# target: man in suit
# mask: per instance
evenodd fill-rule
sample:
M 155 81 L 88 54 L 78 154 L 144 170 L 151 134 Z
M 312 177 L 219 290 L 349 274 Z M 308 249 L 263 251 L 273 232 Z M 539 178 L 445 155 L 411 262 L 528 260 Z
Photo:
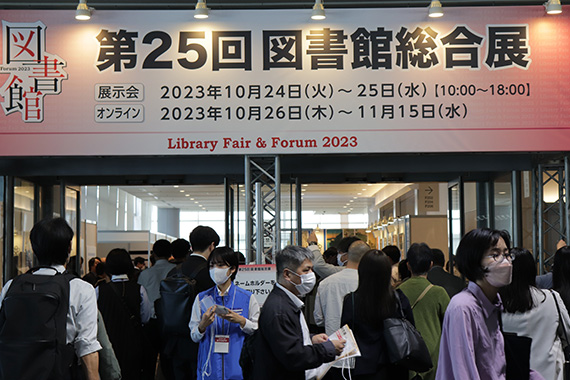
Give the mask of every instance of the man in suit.
M 203 226 L 197 226 L 190 234 L 189 238 L 193 253 L 181 264 L 170 272 L 168 276 L 174 275 L 178 269 L 186 276 L 196 279 L 196 293 L 204 291 L 216 285 L 210 277 L 207 261 L 211 253 L 220 241 L 220 237 L 211 227 Z M 193 342 L 189 334 L 187 337 L 169 337 L 166 341 L 164 347 L 164 356 L 166 356 L 166 363 L 163 369 L 165 376 L 168 380 L 189 380 L 197 378 L 197 366 L 198 344 Z M 193 277 L 192 275 L 198 267 L 202 267 Z M 190 314 L 187 319 L 190 320 Z
M 445 260 L 443 252 L 439 249 L 435 248 L 432 249 L 433 267 L 429 271 L 427 275 L 428 281 L 435 285 L 443 287 L 447 292 L 450 298 L 464 289 L 466 285 L 462 279 L 447 272 L 443 268 Z
M 264 304 L 259 320 L 259 335 L 256 340 L 256 356 L 254 364 L 253 376 L 254 380 L 301 380 L 310 379 L 315 376 L 315 368 L 326 362 L 332 361 L 336 354 L 341 354 L 345 341 L 329 341 L 327 334 L 318 334 L 311 337 L 301 309 L 304 305 L 300 298 L 310 292 L 316 283 L 316 277 L 312 269 L 312 260 L 313 254 L 306 248 L 295 246 L 288 246 L 277 252 L 275 256 L 277 275 L 277 282 Z

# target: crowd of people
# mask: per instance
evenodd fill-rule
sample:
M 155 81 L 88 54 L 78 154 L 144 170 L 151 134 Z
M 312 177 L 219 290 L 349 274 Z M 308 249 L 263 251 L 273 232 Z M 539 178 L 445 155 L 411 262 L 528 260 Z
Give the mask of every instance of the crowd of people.
M 537 276 L 536 259 L 526 248 L 511 248 L 508 232 L 484 228 L 475 229 L 464 235 L 453 259 L 462 277 L 445 271 L 445 253 L 424 243 L 413 243 L 404 256 L 395 245 L 376 250 L 355 236 L 342 238 L 336 248 L 321 252 L 315 233 L 310 234 L 307 247 L 288 246 L 275 253 L 276 283 L 261 308 L 256 296 L 233 283 L 244 257 L 229 247 L 219 247 L 220 237 L 211 227 L 198 226 L 190 233 L 189 240 L 157 240 L 152 247 L 152 266 L 143 257 L 133 260 L 125 249 L 112 249 L 105 258 L 94 257 L 88 261 L 89 272 L 82 279 L 65 273 L 74 232 L 62 218 L 40 220 L 31 231 L 30 239 L 39 267 L 6 283 L 0 295 L 0 341 L 0 379 L 12 373 L 23 380 L 40 360 L 44 375 L 33 379 L 174 380 L 214 379 L 225 380 L 311 380 L 322 374 L 323 364 L 334 362 L 323 379 L 392 380 L 507 379 L 508 369 L 513 367 L 507 336 L 525 337 L 530 343 L 530 354 L 516 357 L 518 369 L 528 372 L 528 379 L 564 380 L 564 348 L 568 343 L 564 333 L 570 329 L 570 248 L 562 241 L 555 255 L 551 276 Z M 23 305 L 21 294 L 40 292 L 50 281 L 61 284 L 53 297 L 64 300 L 56 305 L 62 316 L 54 325 L 64 325 L 65 343 L 57 341 L 75 355 L 63 355 L 60 349 L 49 367 L 39 353 L 49 349 L 30 338 L 22 343 L 13 330 L 19 324 L 13 312 Z M 404 317 L 421 335 L 432 363 L 431 369 L 418 373 L 392 360 L 384 329 L 385 320 Z M 174 313 L 165 309 L 162 286 L 168 281 L 182 280 L 194 293 L 186 293 L 186 304 L 180 297 L 180 310 Z M 335 361 L 347 342 L 335 332 L 347 324 L 360 350 L 360 356 Z M 25 317 L 28 325 L 34 325 L 34 315 Z M 47 329 L 45 321 L 39 321 L 39 330 Z M 19 356 L 31 359 L 27 365 Z M 169 327 L 181 325 L 175 332 Z

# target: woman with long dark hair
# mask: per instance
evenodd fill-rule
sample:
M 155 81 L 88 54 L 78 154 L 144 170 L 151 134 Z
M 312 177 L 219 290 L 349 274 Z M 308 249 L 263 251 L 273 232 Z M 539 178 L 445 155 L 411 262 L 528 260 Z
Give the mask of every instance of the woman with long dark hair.
M 563 380 L 563 375 L 562 367 L 564 360 L 561 341 L 559 335 L 559 322 L 563 322 L 567 330 L 570 323 L 570 318 L 559 294 L 555 291 L 541 290 L 536 287 L 536 263 L 533 256 L 528 250 L 521 248 L 515 248 L 510 251 L 513 258 L 512 283 L 498 290 L 505 310 L 502 315 L 503 327 L 504 332 L 514 332 L 518 335 L 532 338 L 530 361 L 530 368 L 540 373 L 545 379 Z M 563 321 L 559 321 L 558 311 L 555 302 L 558 303 Z
M 408 380 L 408 369 L 391 365 L 388 360 L 386 344 L 383 338 L 383 321 L 387 318 L 400 316 L 399 305 L 401 305 L 405 316 L 410 322 L 414 323 L 412 311 L 408 299 L 399 289 L 394 291 L 391 285 L 391 273 L 392 267 L 390 259 L 380 250 L 369 250 L 362 258 L 358 267 L 359 283 L 357 290 L 347 295 L 344 300 L 341 321 L 341 325 L 348 324 L 352 330 L 362 355 L 356 359 L 353 378 L 360 380 Z
M 553 289 L 559 293 L 567 309 L 570 308 L 570 246 L 564 246 L 557 250 L 554 256 L 552 274 L 553 272 Z
M 105 262 L 106 271 L 111 278 L 110 282 L 101 283 L 96 289 L 99 310 L 102 316 L 111 342 L 121 369 L 122 378 L 126 380 L 137 380 L 142 378 L 143 356 L 143 346 L 146 342 L 143 337 L 142 325 L 149 321 L 151 312 L 150 304 L 145 288 L 128 278 L 128 274 L 132 271 L 133 267 L 130 255 L 126 250 L 117 248 L 110 251 Z

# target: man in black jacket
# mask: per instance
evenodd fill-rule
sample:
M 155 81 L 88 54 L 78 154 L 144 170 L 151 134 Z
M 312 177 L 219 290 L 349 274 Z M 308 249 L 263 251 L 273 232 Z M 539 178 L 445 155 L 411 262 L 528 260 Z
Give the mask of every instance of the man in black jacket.
M 442 251 L 436 248 L 432 249 L 433 263 L 433 267 L 428 271 L 427 278 L 432 284 L 440 286 L 444 288 L 448 294 L 450 298 L 463 290 L 467 286 L 464 280 L 445 271 L 443 267 L 445 259 Z
M 304 305 L 300 298 L 311 291 L 316 281 L 315 275 L 312 269 L 312 254 L 308 249 L 296 246 L 288 246 L 275 254 L 277 274 L 277 283 L 265 302 L 259 320 L 259 335 L 256 340 L 256 354 L 253 371 L 255 380 L 299 380 L 312 379 L 315 375 L 312 369 L 319 367 L 323 363 L 332 361 L 336 354 L 341 354 L 345 341 L 330 341 L 326 334 L 319 334 L 311 337 L 301 309 Z
M 174 275 L 178 267 L 185 276 L 190 277 L 198 266 L 202 267 L 193 278 L 196 280 L 196 293 L 209 289 L 215 285 L 209 274 L 209 269 L 207 263 L 210 254 L 220 241 L 220 237 L 211 227 L 203 226 L 198 226 L 189 234 L 190 242 L 193 252 L 184 262 L 170 272 L 168 276 Z M 163 352 L 166 360 L 165 367 L 163 371 L 167 380 L 189 380 L 197 378 L 197 366 L 198 344 L 193 342 L 189 334 L 187 337 L 171 337 L 167 339 Z M 187 319 L 190 320 L 190 314 Z

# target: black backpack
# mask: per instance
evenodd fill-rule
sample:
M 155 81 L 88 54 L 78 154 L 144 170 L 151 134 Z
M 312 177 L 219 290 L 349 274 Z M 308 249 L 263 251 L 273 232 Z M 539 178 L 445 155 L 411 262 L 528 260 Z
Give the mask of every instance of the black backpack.
M 240 354 L 239 360 L 239 364 L 242 369 L 243 379 L 246 380 L 253 380 L 253 371 L 255 359 L 256 339 L 263 339 L 258 337 L 259 331 L 256 329 L 252 334 L 245 337 Z
M 160 330 L 162 334 L 172 336 L 179 336 L 190 337 L 189 323 L 191 316 L 191 311 L 194 300 L 198 293 L 197 288 L 196 275 L 208 264 L 205 262 L 197 266 L 189 276 L 185 276 L 181 271 L 180 265 L 176 269 L 176 273 L 163 279 L 160 284 L 160 298 L 155 301 L 155 309 Z
M 71 374 L 71 366 L 75 357 L 73 346 L 66 344 L 66 323 L 69 304 L 69 281 L 77 276 L 68 273 L 60 274 L 53 268 L 55 275 L 37 275 L 31 274 L 40 268 L 33 268 L 26 273 L 16 277 L 12 282 L 3 300 L 0 312 L 0 379 L 9 380 L 13 379 L 24 380 L 55 380 L 68 379 Z

